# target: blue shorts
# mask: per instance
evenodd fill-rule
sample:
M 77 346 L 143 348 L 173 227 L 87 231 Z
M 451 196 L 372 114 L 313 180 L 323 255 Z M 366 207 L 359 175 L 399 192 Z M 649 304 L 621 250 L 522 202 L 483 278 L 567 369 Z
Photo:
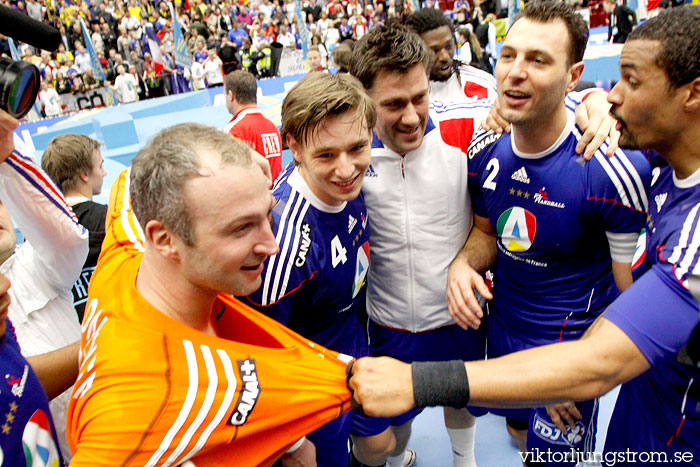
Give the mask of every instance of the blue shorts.
M 318 467 L 347 467 L 349 450 L 348 443 L 348 436 L 350 430 L 352 411 L 342 415 L 319 428 L 307 435 L 308 439 L 313 442 L 316 448 L 316 459 Z
M 386 430 L 390 424 L 390 420 L 386 418 L 379 418 L 369 417 L 353 410 L 335 419 L 307 435 L 308 439 L 313 442 L 316 448 L 316 459 L 318 467 L 347 467 L 349 451 L 348 439 L 350 434 L 364 437 L 376 435 Z
M 518 420 L 528 420 L 527 448 L 529 453 L 545 452 L 545 459 L 554 459 L 558 462 L 548 462 L 544 461 L 544 465 L 553 466 L 576 465 L 576 462 L 565 462 L 566 458 L 563 454 L 574 451 L 581 452 L 592 452 L 594 448 L 597 429 L 598 399 L 575 403 L 582 416 L 582 420 L 577 422 L 576 427 L 570 430 L 568 434 L 563 434 L 552 422 L 545 408 L 523 409 L 488 409 L 494 414 Z M 527 336 L 527 340 L 518 337 L 492 315 L 489 322 L 488 337 L 488 358 L 495 358 L 537 346 L 553 343 L 544 340 L 538 343 L 535 336 Z M 553 453 L 547 458 L 547 452 Z M 535 457 L 535 461 L 543 459 Z
M 497 358 L 515 352 L 531 348 L 533 347 L 532 343 L 523 341 L 514 336 L 514 333 L 502 325 L 500 321 L 494 315 L 489 315 L 488 340 L 488 358 Z M 526 422 L 530 417 L 530 409 L 510 409 L 492 408 L 488 410 L 493 414 L 521 421 Z
M 369 323 L 370 349 L 373 356 L 388 356 L 409 363 L 416 361 L 483 360 L 485 356 L 486 340 L 486 321 L 482 319 L 482 325 L 479 330 L 465 330 L 455 324 L 442 327 L 432 330 L 417 333 L 401 330 L 391 329 L 377 324 L 370 319 Z M 400 426 L 411 420 L 420 413 L 423 409 L 414 409 L 400 416 L 391 418 L 391 425 Z M 469 406 L 468 410 L 475 416 L 480 416 L 488 413 L 485 409 Z

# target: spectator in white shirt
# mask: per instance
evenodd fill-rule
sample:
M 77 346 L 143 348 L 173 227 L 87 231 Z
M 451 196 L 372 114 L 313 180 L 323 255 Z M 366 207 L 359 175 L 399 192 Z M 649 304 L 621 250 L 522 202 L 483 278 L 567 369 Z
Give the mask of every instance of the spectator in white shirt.
M 128 103 L 138 101 L 138 83 L 136 79 L 133 75 L 126 73 L 124 65 L 119 65 L 117 68 L 118 75 L 115 80 L 114 88 L 118 91 L 121 103 Z
M 92 66 L 89 54 L 86 51 L 83 45 L 79 43 L 75 57 L 75 67 L 78 71 L 81 74 L 85 73 L 87 69 L 92 69 Z

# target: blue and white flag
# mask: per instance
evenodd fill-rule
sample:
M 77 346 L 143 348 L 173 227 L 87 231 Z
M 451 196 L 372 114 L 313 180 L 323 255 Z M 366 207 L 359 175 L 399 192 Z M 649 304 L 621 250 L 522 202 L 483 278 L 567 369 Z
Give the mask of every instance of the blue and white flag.
M 521 8 L 521 0 L 508 0 L 508 13 L 506 25 L 506 30 L 510 28 L 514 21 L 518 13 Z
M 294 0 L 295 6 L 295 13 L 297 20 L 297 30 L 300 36 L 300 40 L 304 59 L 306 58 L 307 54 L 308 47 L 309 41 L 309 33 L 306 27 L 306 22 L 303 16 L 303 12 L 301 2 L 300 0 Z
M 187 68 L 191 67 L 191 54 L 190 54 L 174 9 L 172 3 L 168 3 L 173 24 L 174 49 L 173 54 L 176 64 L 182 66 L 183 68 Z
M 21 58 L 13 39 L 11 37 L 7 37 L 11 53 L 12 59 L 15 61 L 21 61 Z
M 80 21 L 86 49 L 90 57 L 93 76 L 98 80 L 102 81 L 106 81 L 106 76 L 103 69 L 91 40 L 89 31 L 86 26 L 82 18 L 81 17 Z
M 116 104 L 118 101 L 112 89 L 107 82 L 107 78 L 103 69 L 91 40 L 89 32 L 82 18 L 80 18 L 82 32 L 84 37 L 85 47 L 90 57 L 92 70 L 94 78 L 101 81 L 105 84 L 106 98 L 106 105 L 109 106 Z
M 418 0 L 412 0 L 413 13 L 414 12 L 416 12 L 421 9 Z

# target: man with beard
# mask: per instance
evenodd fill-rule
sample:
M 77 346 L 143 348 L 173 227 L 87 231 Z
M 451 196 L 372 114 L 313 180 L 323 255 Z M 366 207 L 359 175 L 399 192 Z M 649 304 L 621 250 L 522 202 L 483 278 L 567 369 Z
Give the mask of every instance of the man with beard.
M 404 21 L 412 30 L 417 33 L 434 55 L 433 63 L 430 72 L 430 99 L 445 102 L 459 100 L 464 98 L 471 100 L 488 99 L 492 103 L 496 98 L 496 83 L 494 78 L 491 74 L 467 64 L 454 60 L 454 51 L 455 47 L 452 22 L 441 10 L 433 8 L 424 8 L 408 16 Z

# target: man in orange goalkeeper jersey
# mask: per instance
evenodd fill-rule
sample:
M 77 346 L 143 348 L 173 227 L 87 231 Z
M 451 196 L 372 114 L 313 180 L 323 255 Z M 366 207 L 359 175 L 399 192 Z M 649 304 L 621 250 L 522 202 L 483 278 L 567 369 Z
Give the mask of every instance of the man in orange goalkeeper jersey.
M 195 124 L 182 124 L 160 132 L 135 158 L 130 169 L 122 174 L 112 187 L 103 250 L 92 278 L 83 326 L 80 371 L 68 411 L 68 431 L 74 466 L 174 466 L 269 465 L 282 455 L 299 457 L 306 463 L 313 462 L 313 449 L 296 440 L 349 409 L 350 396 L 345 386 L 345 357 L 314 344 L 233 299 L 230 295 L 246 295 L 260 287 L 264 259 L 279 251 L 270 227 L 270 214 L 275 201 L 268 190 L 269 180 L 252 150 L 216 129 Z

